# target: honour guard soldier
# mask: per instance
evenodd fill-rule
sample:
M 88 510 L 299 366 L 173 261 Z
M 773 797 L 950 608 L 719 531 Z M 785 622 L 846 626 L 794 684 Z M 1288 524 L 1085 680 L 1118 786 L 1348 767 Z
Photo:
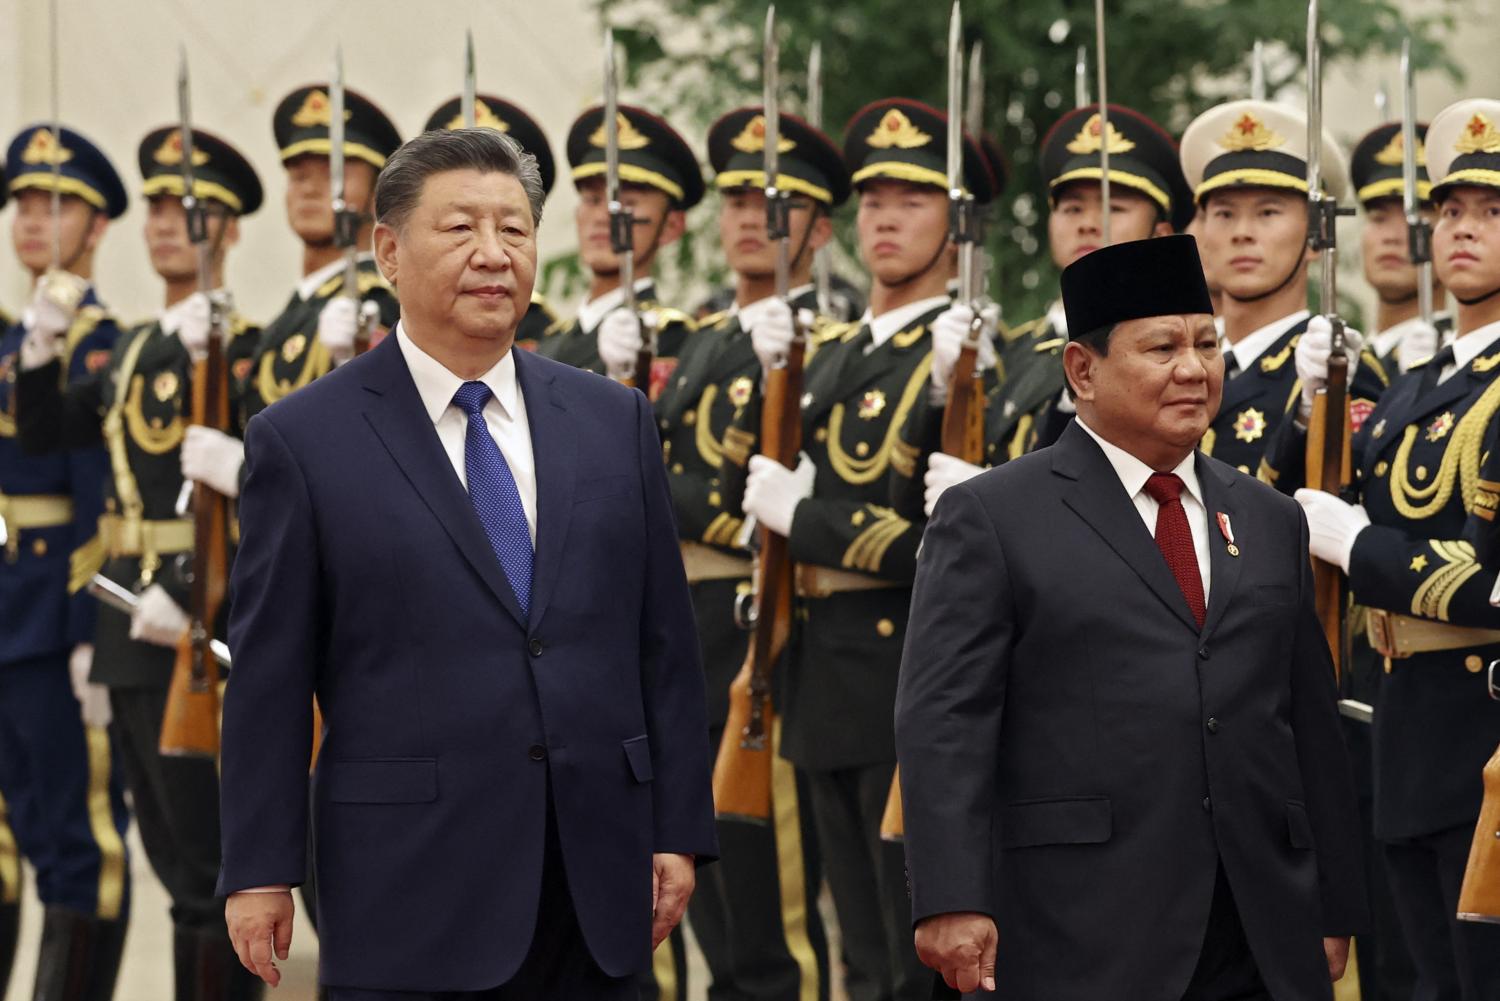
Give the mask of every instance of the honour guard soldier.
M 1474 540 L 1490 533 L 1500 488 L 1480 477 L 1483 456 L 1495 454 L 1500 399 L 1500 100 L 1459 101 L 1434 118 L 1426 137 L 1437 215 L 1433 260 L 1438 277 L 1457 300 L 1454 342 L 1425 364 L 1397 377 L 1353 439 L 1357 504 L 1317 490 L 1295 489 L 1309 521 L 1312 555 L 1345 570 L 1354 600 L 1369 608 L 1369 641 L 1385 657 L 1373 725 L 1375 824 L 1407 947 L 1417 970 L 1414 997 L 1475 1000 L 1500 996 L 1500 927 L 1456 919 L 1458 895 L 1482 799 L 1481 770 L 1500 739 L 1500 705 L 1487 689 L 1486 666 L 1500 655 L 1500 613 L 1489 601 L 1495 574 L 1476 561 Z M 1266 455 L 1277 487 L 1287 492 L 1303 485 L 1305 428 L 1287 421 Z M 1319 385 L 1326 374 L 1327 338 L 1318 350 L 1304 344 L 1296 348 L 1304 379 Z
M 686 214 L 706 193 L 701 168 L 691 148 L 667 122 L 644 109 L 621 104 L 618 110 L 620 200 L 633 216 L 634 290 L 639 312 L 656 325 L 657 347 L 651 380 L 653 397 L 665 382 L 694 326 L 687 314 L 660 306 L 651 272 L 660 253 L 683 234 Z M 621 262 L 611 243 L 609 204 L 606 192 L 606 132 L 602 106 L 585 111 L 571 126 L 565 148 L 580 201 L 575 215 L 580 257 L 590 276 L 589 292 L 572 323 L 555 323 L 535 348 L 546 357 L 617 378 L 629 377 L 642 341 L 639 319 L 624 311 L 625 293 L 621 286 Z
M 806 370 L 802 408 L 804 456 L 795 471 L 753 451 L 759 428 L 735 426 L 724 439 L 725 475 L 749 463 L 741 507 L 767 529 L 788 538 L 797 579 L 796 624 L 787 657 L 779 711 L 783 718 L 780 753 L 805 772 L 824 867 L 839 918 L 849 995 L 858 1001 L 928 998 L 933 983 L 914 953 L 901 847 L 881 840 L 879 830 L 894 771 L 893 703 L 921 524 L 898 515 L 889 505 L 889 472 L 899 427 L 930 383 L 932 324 L 951 305 L 946 286 L 956 272 L 957 248 L 950 240 L 945 114 L 919 102 L 896 98 L 874 102 L 855 114 L 845 129 L 844 157 L 858 195 L 858 242 L 872 277 L 869 309 L 860 323 L 829 326 L 812 338 L 815 350 Z M 762 322 L 752 330 L 752 344 L 764 368 L 775 365 L 790 347 L 790 326 Z M 986 159 L 972 137 L 962 143 L 966 185 L 980 203 L 995 190 Z
M 177 646 L 188 627 L 186 556 L 193 548 L 193 521 L 177 514 L 192 406 L 193 359 L 205 353 L 211 333 L 209 296 L 198 290 L 198 248 L 192 243 L 182 202 L 184 145 L 180 126 L 150 131 L 139 145 L 138 160 L 149 210 L 145 231 L 151 264 L 166 285 L 161 315 L 122 336 L 105 370 L 62 391 L 56 360 L 23 370 L 18 386 L 21 441 L 31 451 L 106 446 L 112 471 L 100 526 L 106 557 L 103 574 L 141 596 L 133 617 L 106 607 L 98 611 L 95 680 L 108 686 L 128 786 L 147 856 L 170 897 L 177 1001 L 259 998 L 262 982 L 240 965 L 229 942 L 215 888 L 220 856 L 217 766 L 212 759 L 160 754 L 159 741 Z M 212 284 L 222 290 L 225 254 L 239 239 L 239 219 L 258 210 L 263 190 L 254 169 L 232 145 L 200 129 L 192 130 L 195 196 L 213 206 L 207 214 Z M 232 382 L 248 378 L 259 331 L 231 314 L 224 351 Z
M 1385 123 L 1365 135 L 1355 147 L 1351 157 L 1351 176 L 1356 198 L 1364 209 L 1365 223 L 1361 235 L 1361 255 L 1365 280 L 1377 294 L 1377 308 L 1368 351 L 1388 377 L 1436 354 L 1444 333 L 1452 334 L 1452 316 L 1438 315 L 1430 326 L 1419 315 L 1418 269 L 1411 259 L 1407 224 L 1403 209 L 1403 151 L 1402 122 Z M 1417 194 L 1424 216 L 1432 217 L 1431 184 L 1427 174 L 1425 149 L 1426 123 L 1416 123 Z M 1443 301 L 1444 289 L 1434 277 L 1432 294 L 1435 301 Z
M 35 868 L 37 893 L 45 909 L 36 982 L 36 998 L 105 1001 L 113 992 L 129 914 L 128 862 L 123 838 L 128 818 L 110 736 L 108 695 L 89 679 L 94 656 L 95 601 L 82 590 L 103 560 L 98 524 L 109 460 L 99 446 L 44 456 L 26 454 L 17 435 L 17 377 L 26 360 L 25 344 L 42 347 L 60 360 L 53 377 L 70 383 L 85 380 L 105 365 L 120 332 L 92 286 L 93 257 L 110 221 L 125 213 L 126 191 L 109 159 L 92 143 L 71 129 L 33 124 L 13 139 L 6 158 L 6 184 L 16 202 L 12 232 L 17 255 L 36 287 L 22 318 L 0 337 L 0 567 L 0 789 L 21 853 Z
M 1273 432 L 1299 397 L 1299 379 L 1291 354 L 1308 324 L 1307 295 L 1308 265 L 1314 254 L 1308 249 L 1307 170 L 1307 125 L 1303 113 L 1263 101 L 1243 100 L 1214 107 L 1193 121 L 1181 139 L 1181 160 L 1184 173 L 1204 214 L 1198 241 L 1206 269 L 1216 275 L 1223 289 L 1222 311 L 1226 374 L 1221 407 L 1202 443 L 1203 452 L 1254 475 Z M 1367 415 L 1383 388 L 1376 366 L 1360 366 L 1351 387 L 1355 426 Z M 1345 157 L 1326 130 L 1321 139 L 1325 187 L 1334 198 L 1346 194 Z
M 0 796 L 0 996 L 5 996 L 13 966 L 19 934 L 21 881 L 20 858 L 13 832 L 6 819 L 6 806 Z
M 728 712 L 728 688 L 746 657 L 748 634 L 736 626 L 733 611 L 737 596 L 750 587 L 751 563 L 738 539 L 743 521 L 726 511 L 721 501 L 721 442 L 729 428 L 757 406 L 760 365 L 751 343 L 751 330 L 764 321 L 789 326 L 793 315 L 775 296 L 776 242 L 768 237 L 764 171 L 765 115 L 759 106 L 737 109 L 720 118 L 708 132 L 708 149 L 718 191 L 720 244 L 735 278 L 735 299 L 729 310 L 707 317 L 685 345 L 678 367 L 656 403 L 686 571 L 693 593 L 709 699 L 710 747 L 720 746 Z M 816 903 L 822 877 L 812 824 L 793 764 L 779 757 L 772 764 L 776 823 L 768 828 L 728 819 L 719 823 L 721 862 L 703 871 L 688 914 L 712 976 L 711 995 L 751 999 L 827 999 L 827 943 Z M 849 198 L 849 178 L 839 150 L 825 135 L 797 117 L 781 113 L 778 187 L 790 192 L 790 294 L 794 308 L 817 310 L 812 271 L 814 254 L 832 238 L 831 212 Z
M 994 375 L 989 380 L 985 436 L 986 466 L 994 466 L 1054 441 L 1073 413 L 1065 393 L 1061 352 L 1067 339 L 1066 319 L 1059 299 L 1043 317 L 1004 331 Z M 1126 107 L 1109 105 L 1110 196 L 1111 239 L 1122 242 L 1170 234 L 1191 219 L 1192 197 L 1178 166 L 1176 145 L 1168 134 L 1148 118 Z M 1106 142 L 1098 105 L 1086 105 L 1064 115 L 1043 138 L 1040 163 L 1049 194 L 1048 238 L 1053 263 L 1061 269 L 1100 247 L 1102 241 L 1100 152 Z M 941 492 L 986 468 L 937 451 L 948 382 L 969 317 L 961 306 L 935 327 L 933 380 L 930 392 L 920 399 L 906 422 L 893 464 L 896 508 L 909 515 L 931 510 Z
M 556 165 L 546 135 L 534 119 L 516 105 L 501 98 L 480 93 L 474 98 L 475 126 L 490 128 L 509 135 L 537 160 L 545 195 L 550 195 L 556 178 Z M 516 332 L 516 345 L 528 350 L 534 350 L 538 341 L 557 320 L 543 296 L 533 289 L 531 303 Z M 423 130 L 454 129 L 463 127 L 462 96 L 455 96 L 433 111 Z

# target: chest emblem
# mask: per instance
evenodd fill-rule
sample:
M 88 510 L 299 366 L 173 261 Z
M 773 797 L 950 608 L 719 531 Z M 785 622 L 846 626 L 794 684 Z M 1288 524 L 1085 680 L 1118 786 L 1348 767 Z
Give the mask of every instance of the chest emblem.
M 1422 572 L 1428 564 L 1428 560 L 1425 555 L 1419 554 L 1413 558 L 1410 564 L 1410 570 L 1417 573 Z
M 885 393 L 879 389 L 871 389 L 864 394 L 860 401 L 858 415 L 861 419 L 872 420 L 877 418 L 883 413 L 887 402 Z
M 249 358 L 242 358 L 235 361 L 232 367 L 232 372 L 233 376 L 236 381 L 242 381 L 248 377 L 253 366 L 253 359 Z
M 734 380 L 729 387 L 728 396 L 732 404 L 737 408 L 745 406 L 750 400 L 754 382 L 747 376 L 743 376 Z
M 290 336 L 283 345 L 281 352 L 283 362 L 292 363 L 303 354 L 306 349 L 307 343 L 306 335 L 300 333 Z
M 153 381 L 152 388 L 157 401 L 164 403 L 173 399 L 177 394 L 179 387 L 179 378 L 175 372 L 168 370 L 158 374 Z
M 1254 408 L 1249 408 L 1242 412 L 1234 419 L 1233 426 L 1237 440 L 1249 443 L 1253 443 L 1262 437 L 1266 428 L 1266 418 L 1262 411 Z
M 1437 442 L 1444 438 L 1451 430 L 1455 423 L 1454 415 L 1451 411 L 1440 414 L 1426 430 L 1426 437 L 1429 442 Z
M 111 351 L 107 349 L 98 349 L 87 352 L 84 360 L 87 373 L 97 373 L 107 366 L 111 357 Z

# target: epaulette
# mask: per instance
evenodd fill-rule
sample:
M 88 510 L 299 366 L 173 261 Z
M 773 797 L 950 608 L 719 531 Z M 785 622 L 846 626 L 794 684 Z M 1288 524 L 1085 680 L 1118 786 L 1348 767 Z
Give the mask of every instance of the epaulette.
M 376 288 L 391 290 L 391 286 L 377 270 L 369 270 L 361 269 L 358 273 L 358 290 L 361 296 Z M 324 298 L 330 296 L 341 289 L 343 282 L 343 276 L 341 272 L 327 281 L 315 291 L 314 298 Z
M 1432 355 L 1427 357 L 1413 361 L 1406 367 L 1405 371 L 1408 372 L 1416 371 L 1426 366 L 1436 355 Z
M 1056 353 L 1057 349 L 1063 346 L 1067 343 L 1067 338 L 1056 337 L 1039 342 L 1035 345 L 1033 349 L 1035 353 L 1041 354 L 1046 353 Z
M 733 314 L 731 310 L 726 309 L 702 317 L 698 322 L 699 328 L 720 327 L 726 324 Z
M 672 324 L 680 324 L 685 326 L 691 331 L 695 331 L 699 328 L 697 323 L 690 314 L 669 307 L 659 306 L 653 307 L 657 315 L 658 323 L 658 330 Z
M 928 333 L 928 324 L 922 324 L 914 328 L 900 332 L 892 336 L 891 343 L 895 349 L 903 350 L 913 345 Z
M 557 320 L 556 314 L 551 307 L 545 296 L 534 291 L 531 298 L 531 305 L 539 308 L 546 317 L 550 323 Z
M 1471 366 L 1474 372 L 1482 374 L 1487 373 L 1497 366 L 1500 366 L 1500 351 L 1486 356 L 1476 358 L 1471 362 Z
M 1018 324 L 1012 327 L 1001 326 L 1000 333 L 1005 343 L 1010 343 L 1036 331 L 1037 327 L 1045 322 L 1044 316 Z
M 836 339 L 843 341 L 852 340 L 860 331 L 862 323 L 833 323 L 819 336 L 814 339 L 814 344 L 821 344 Z
M 543 337 L 549 337 L 563 332 L 568 329 L 570 329 L 575 321 L 559 318 L 546 327 L 543 332 Z

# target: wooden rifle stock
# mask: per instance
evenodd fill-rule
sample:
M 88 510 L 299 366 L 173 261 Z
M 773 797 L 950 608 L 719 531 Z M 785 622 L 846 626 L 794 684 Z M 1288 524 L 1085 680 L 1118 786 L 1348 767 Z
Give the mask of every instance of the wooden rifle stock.
M 1495 753 L 1483 769 L 1484 796 L 1480 815 L 1474 835 L 1460 895 L 1457 915 L 1461 920 L 1500 924 L 1500 747 Z
M 775 723 L 771 692 L 772 671 L 789 638 L 793 613 L 794 567 L 786 538 L 760 527 L 760 548 L 755 565 L 752 634 L 744 665 L 731 686 L 729 712 L 713 775 L 713 793 L 717 816 L 768 824 L 772 817 L 771 789 Z M 766 373 L 762 418 L 762 453 L 792 469 L 797 465 L 801 442 L 801 396 L 805 337 L 798 336 L 789 348 L 786 365 Z
M 1306 450 L 1307 485 L 1341 498 L 1352 478 L 1350 442 L 1352 431 L 1348 401 L 1348 360 L 1342 350 L 1335 350 L 1329 357 L 1326 388 L 1314 398 L 1313 411 L 1308 423 Z M 1332 655 L 1336 678 L 1341 676 L 1346 650 L 1346 603 L 1343 574 L 1339 567 L 1313 558 L 1315 607 Z M 1343 339 L 1335 336 L 1336 343 Z
M 655 359 L 656 345 L 654 329 L 648 328 L 646 315 L 637 314 L 641 326 L 642 344 L 638 352 L 633 374 L 622 384 L 635 388 L 639 388 L 649 399 L 654 398 L 652 379 L 652 371 Z

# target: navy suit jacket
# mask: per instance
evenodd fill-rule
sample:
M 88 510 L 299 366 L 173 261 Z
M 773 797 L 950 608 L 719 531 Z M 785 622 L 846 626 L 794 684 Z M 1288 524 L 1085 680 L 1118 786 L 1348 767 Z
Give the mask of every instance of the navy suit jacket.
M 1331 992 L 1321 938 L 1361 931 L 1366 915 L 1359 819 L 1338 722 L 1332 665 L 1313 607 L 1306 521 L 1295 502 L 1200 452 L 1195 465 L 1209 517 L 1211 580 L 1205 624 L 1199 628 L 1158 547 L 1100 447 L 1074 422 L 1055 443 L 944 492 L 924 536 L 898 693 L 896 727 L 915 918 L 963 910 L 990 913 L 999 927 L 998 1001 L 1173 1001 L 1182 997 L 1200 954 L 1220 864 L 1227 875 L 1248 942 L 1270 996 L 1282 1001 L 1328 1001 Z M 1218 514 L 1227 516 L 1236 552 L 1218 527 Z
M 648 961 L 653 852 L 716 854 L 705 703 L 694 623 L 651 408 L 641 393 L 523 351 L 513 351 L 536 459 L 538 490 L 536 559 L 529 621 L 523 614 L 392 338 L 251 420 L 229 633 L 234 666 L 224 705 L 222 772 L 223 894 L 260 885 L 302 883 L 307 872 L 308 774 L 314 693 L 325 717 L 326 736 L 312 781 L 322 981 L 341 986 L 410 991 L 482 990 L 509 981 L 527 953 L 537 912 L 549 794 L 572 894 L 587 946 L 604 972 L 623 977 Z

